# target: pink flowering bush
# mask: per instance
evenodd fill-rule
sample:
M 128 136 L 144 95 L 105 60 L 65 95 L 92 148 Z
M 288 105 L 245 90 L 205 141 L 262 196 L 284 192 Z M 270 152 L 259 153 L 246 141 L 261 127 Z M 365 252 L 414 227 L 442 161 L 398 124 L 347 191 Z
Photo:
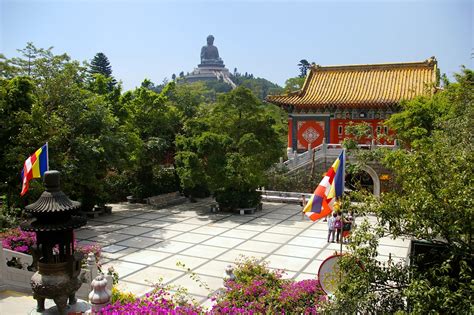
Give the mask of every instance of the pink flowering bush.
M 326 296 L 321 288 L 318 280 L 314 279 L 310 279 L 306 280 L 298 281 L 293 282 L 293 281 L 285 283 L 278 298 L 278 304 L 282 312 L 289 311 L 299 314 L 317 314 L 317 305 L 321 302 L 326 300 Z
M 179 304 L 173 300 L 170 294 L 163 289 L 159 288 L 150 293 L 147 293 L 143 298 L 134 300 L 133 302 L 128 301 L 124 303 L 120 301 L 118 301 L 102 309 L 97 315 L 162 315 L 160 314 L 166 315 L 170 314 L 174 315 L 201 314 L 205 313 L 201 307 L 190 303 Z
M 31 254 L 32 250 L 32 246 L 36 244 L 36 234 L 33 232 L 27 232 L 23 231 L 19 228 L 11 229 L 1 234 L 3 248 L 9 249 L 18 252 L 29 254 Z
M 75 250 L 84 254 L 84 260 L 86 260 L 89 253 L 93 253 L 96 259 L 96 261 L 99 261 L 101 256 L 101 252 L 102 248 L 100 244 L 96 243 L 89 244 L 85 245 L 81 245 L 77 243 L 77 240 L 75 243 Z
M 183 295 L 173 295 L 169 294 L 170 287 L 157 283 L 153 291 L 142 298 L 136 298 L 130 294 L 123 298 L 124 294 L 114 289 L 119 297 L 114 299 L 112 304 L 103 309 L 99 315 L 116 315 L 120 314 L 129 315 L 178 314 L 236 315 L 241 314 L 249 315 L 256 314 L 317 314 L 319 303 L 326 299 L 317 280 L 311 280 L 295 281 L 282 278 L 283 272 L 279 270 L 275 271 L 269 270 L 265 263 L 260 263 L 254 259 L 245 258 L 237 262 L 237 267 L 234 272 L 235 279 L 226 281 L 224 289 L 213 298 L 215 305 L 211 310 L 205 310 L 194 302 L 190 303 Z
M 305 314 L 317 314 L 317 307 L 320 301 L 324 300 L 324 294 L 317 280 L 311 280 L 295 281 L 282 278 L 282 270 L 272 271 L 268 269 L 266 263 L 259 263 L 253 259 L 245 258 L 237 263 L 237 267 L 234 273 L 236 277 L 235 280 L 228 280 L 225 284 L 225 289 L 215 297 L 216 304 L 210 312 L 212 314 L 241 314 L 234 309 L 245 310 L 244 314 L 251 314 L 255 313 L 262 314 L 274 313 L 284 314 L 288 313 Z

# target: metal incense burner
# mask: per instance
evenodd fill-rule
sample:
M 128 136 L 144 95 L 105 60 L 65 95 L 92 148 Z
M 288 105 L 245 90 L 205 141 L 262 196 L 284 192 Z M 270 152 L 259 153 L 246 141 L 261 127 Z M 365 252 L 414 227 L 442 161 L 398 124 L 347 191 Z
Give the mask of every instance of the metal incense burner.
M 45 299 L 53 299 L 60 314 L 65 314 L 68 300 L 70 305 L 76 303 L 75 293 L 81 287 L 81 282 L 78 278 L 81 270 L 82 253 L 75 252 L 73 230 L 86 224 L 86 218 L 74 216 L 80 207 L 80 202 L 70 200 L 60 189 L 60 173 L 56 171 L 47 171 L 44 176 L 44 182 L 46 189 L 35 203 L 27 206 L 26 210 L 33 218 L 23 223 L 20 228 L 25 231 L 31 231 L 36 233 L 37 243 L 33 250 L 33 265 L 38 267 L 31 279 L 31 285 L 34 297 L 37 301 L 37 312 L 44 311 Z

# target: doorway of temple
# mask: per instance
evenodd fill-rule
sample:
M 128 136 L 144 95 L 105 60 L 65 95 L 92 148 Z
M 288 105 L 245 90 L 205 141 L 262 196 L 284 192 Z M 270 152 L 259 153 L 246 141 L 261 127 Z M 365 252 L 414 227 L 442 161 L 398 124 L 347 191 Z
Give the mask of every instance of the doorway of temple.
M 375 192 L 374 191 L 374 184 L 373 180 L 370 175 L 366 172 L 361 170 L 355 173 L 347 174 L 345 180 L 345 187 L 351 190 L 365 190 L 371 193 Z

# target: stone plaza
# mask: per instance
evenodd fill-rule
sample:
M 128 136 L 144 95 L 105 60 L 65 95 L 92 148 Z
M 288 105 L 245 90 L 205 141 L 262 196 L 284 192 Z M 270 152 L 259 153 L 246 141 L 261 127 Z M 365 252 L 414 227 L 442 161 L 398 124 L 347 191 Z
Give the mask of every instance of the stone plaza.
M 101 264 L 104 271 L 111 266 L 118 272 L 120 278 L 118 286 L 120 290 L 140 296 L 153 289 L 152 285 L 162 279 L 162 283 L 187 288 L 191 297 L 205 306 L 211 306 L 209 295 L 223 286 L 223 276 L 228 265 L 233 265 L 240 256 L 254 257 L 262 261 L 267 261 L 271 269 L 286 269 L 286 277 L 298 280 L 316 278 L 319 267 L 322 261 L 340 249 L 340 244 L 327 242 L 327 223 L 322 221 L 312 222 L 301 214 L 301 207 L 293 204 L 263 202 L 263 209 L 252 214 L 241 215 L 221 212 L 213 213 L 209 210 L 213 203 L 211 199 L 202 199 L 195 203 L 189 203 L 158 209 L 142 204 L 112 204 L 112 215 L 97 217 L 89 220 L 87 225 L 76 232 L 76 237 L 81 244 L 99 243 L 103 246 Z M 409 240 L 395 239 L 382 239 L 379 248 L 379 258 L 386 261 L 390 255 L 395 260 L 407 258 Z M 0 310 L 9 310 L 11 314 L 25 314 L 15 309 L 33 309 L 35 305 L 33 297 L 4 293 L 0 298 Z M 209 291 L 191 278 L 187 268 L 207 284 Z M 186 268 L 177 265 L 178 261 L 184 264 Z M 360 222 L 363 218 L 357 218 L 355 222 Z M 376 220 L 372 216 L 368 220 Z
M 144 205 L 114 204 L 112 215 L 99 217 L 89 220 L 88 226 L 76 232 L 76 236 L 82 243 L 95 242 L 103 244 L 103 271 L 112 265 L 120 276 L 119 289 L 141 295 L 152 289 L 150 284 L 156 283 L 161 276 L 164 284 L 180 285 L 187 288 L 192 296 L 201 303 L 207 301 L 209 292 L 191 279 L 183 267 L 177 266 L 178 261 L 195 273 L 214 291 L 221 287 L 226 266 L 233 264 L 240 255 L 257 258 L 268 262 L 270 268 L 286 270 L 286 276 L 297 280 L 315 278 L 322 261 L 339 250 L 340 244 L 327 242 L 327 223 L 322 221 L 314 223 L 301 215 L 301 208 L 297 205 L 278 203 L 264 203 L 262 210 L 252 214 L 211 213 L 209 210 L 212 200 L 206 199 L 195 203 L 188 203 L 162 209 L 157 209 Z M 399 240 L 383 239 L 379 247 L 380 259 L 387 260 L 390 253 L 393 258 L 406 259 L 409 240 Z

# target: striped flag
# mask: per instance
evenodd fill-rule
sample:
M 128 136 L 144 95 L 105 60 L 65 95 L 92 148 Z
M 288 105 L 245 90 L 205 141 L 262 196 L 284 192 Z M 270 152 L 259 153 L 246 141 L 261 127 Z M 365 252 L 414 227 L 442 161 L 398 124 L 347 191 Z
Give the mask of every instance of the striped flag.
M 344 188 L 344 159 L 345 161 L 344 150 L 336 160 L 327 172 L 322 180 L 316 188 L 314 192 L 303 211 L 313 222 L 327 216 L 333 211 L 336 198 L 342 196 Z
M 22 186 L 21 197 L 28 191 L 29 186 L 29 182 L 31 179 L 38 178 L 42 177 L 49 167 L 48 158 L 48 143 L 40 148 L 24 162 L 23 170 L 21 174 L 22 178 Z

